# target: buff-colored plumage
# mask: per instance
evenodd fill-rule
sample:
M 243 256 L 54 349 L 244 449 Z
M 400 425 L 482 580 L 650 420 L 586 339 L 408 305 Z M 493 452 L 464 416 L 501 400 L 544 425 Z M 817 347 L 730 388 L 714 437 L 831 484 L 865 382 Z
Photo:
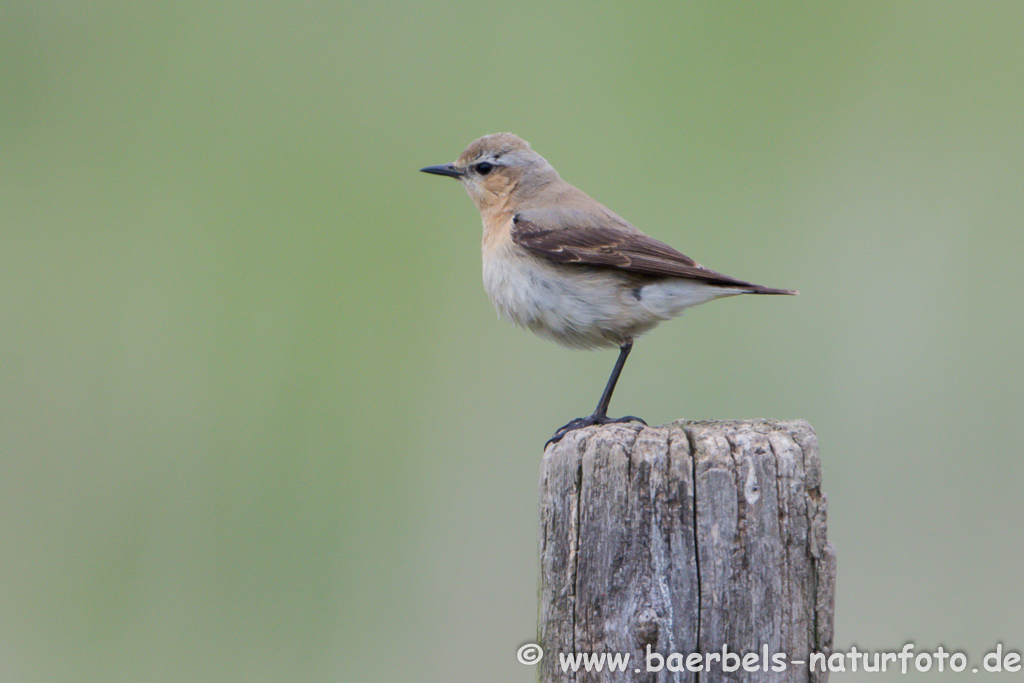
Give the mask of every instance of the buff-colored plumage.
M 424 168 L 425 172 L 459 178 L 481 215 L 483 224 L 482 252 L 484 289 L 499 312 L 514 323 L 566 345 L 583 348 L 618 346 L 623 351 L 595 414 L 572 422 L 557 433 L 554 441 L 571 428 L 610 421 L 605 413 L 616 379 L 634 338 L 690 307 L 718 298 L 744 294 L 796 294 L 790 290 L 773 289 L 732 278 L 704 267 L 669 246 L 650 237 L 560 177 L 553 167 L 523 140 L 509 133 L 499 133 L 474 140 L 452 164 Z
M 552 166 L 523 140 L 507 132 L 482 137 L 469 145 L 451 167 L 459 176 L 482 216 L 484 230 L 482 247 L 484 286 L 495 307 L 508 319 L 537 333 L 573 347 L 619 346 L 688 308 L 712 299 L 746 293 L 789 294 L 793 292 L 762 287 L 710 271 L 668 246 L 649 237 L 616 214 L 561 178 Z M 486 175 L 474 170 L 481 163 L 492 164 Z

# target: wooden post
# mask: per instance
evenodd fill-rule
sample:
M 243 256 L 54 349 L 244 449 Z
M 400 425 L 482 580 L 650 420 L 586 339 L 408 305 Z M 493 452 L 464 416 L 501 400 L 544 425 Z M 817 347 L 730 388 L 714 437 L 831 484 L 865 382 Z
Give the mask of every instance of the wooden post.
M 613 425 L 576 431 L 548 447 L 543 457 L 540 488 L 541 540 L 541 592 L 539 642 L 544 652 L 540 677 L 542 682 L 583 681 L 827 681 L 827 674 L 808 671 L 810 653 L 832 654 L 835 570 L 835 551 L 826 539 L 826 497 L 820 492 L 821 474 L 816 434 L 806 421 L 759 421 L 679 422 L 660 427 Z M 566 656 L 603 654 L 630 653 L 626 671 L 586 670 L 581 659 L 576 673 L 561 668 Z M 685 660 L 692 653 L 719 653 L 717 661 L 704 657 L 699 674 Z M 774 671 L 776 653 L 785 653 L 786 670 Z M 756 672 L 744 667 L 754 665 L 748 654 L 757 653 Z M 724 647 L 738 658 L 722 657 Z

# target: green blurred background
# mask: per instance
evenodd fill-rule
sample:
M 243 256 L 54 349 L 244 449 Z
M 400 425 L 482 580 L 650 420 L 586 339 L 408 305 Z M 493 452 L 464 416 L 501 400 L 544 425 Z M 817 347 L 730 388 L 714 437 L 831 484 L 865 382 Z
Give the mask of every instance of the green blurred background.
M 469 140 L 508 129 L 524 137 L 568 179 L 650 233 L 716 269 L 764 284 L 801 289 L 799 299 L 741 297 L 696 309 L 639 341 L 611 407 L 657 424 L 678 418 L 807 418 L 819 432 L 839 574 L 835 644 L 871 650 L 961 648 L 975 664 L 998 642 L 1024 649 L 1024 461 L 1021 454 L 1024 268 L 1024 6 L 1020 2 L 615 4 L 577 3 L 72 3 L 4 2 L 0 23 L 0 681 L 532 681 L 536 672 L 515 662 L 516 648 L 534 637 L 537 611 L 537 477 L 542 444 L 559 424 L 591 410 L 616 354 L 567 351 L 498 320 L 480 285 L 479 217 L 457 183 L 416 173 L 424 165 L 452 161 Z M 837 682 L 886 677 L 845 674 Z

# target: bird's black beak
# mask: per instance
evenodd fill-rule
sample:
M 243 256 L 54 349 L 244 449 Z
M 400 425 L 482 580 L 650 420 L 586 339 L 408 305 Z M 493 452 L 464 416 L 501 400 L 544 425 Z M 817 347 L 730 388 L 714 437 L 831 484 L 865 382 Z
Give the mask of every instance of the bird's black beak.
M 451 163 L 443 165 L 430 166 L 420 169 L 421 172 L 451 177 L 458 179 L 465 175 L 465 172 L 459 170 Z

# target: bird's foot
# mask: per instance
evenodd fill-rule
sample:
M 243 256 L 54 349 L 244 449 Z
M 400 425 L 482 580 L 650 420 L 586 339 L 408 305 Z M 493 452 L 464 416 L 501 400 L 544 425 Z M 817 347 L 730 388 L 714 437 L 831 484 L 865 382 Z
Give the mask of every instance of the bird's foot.
M 619 418 L 611 418 L 606 415 L 594 414 L 586 417 L 576 418 L 557 430 L 553 436 L 546 442 L 545 448 L 552 443 L 556 443 L 562 439 L 568 433 L 575 430 L 595 425 L 601 425 L 617 423 L 624 423 L 636 421 L 646 426 L 646 422 L 640 418 L 633 416 L 626 416 Z

